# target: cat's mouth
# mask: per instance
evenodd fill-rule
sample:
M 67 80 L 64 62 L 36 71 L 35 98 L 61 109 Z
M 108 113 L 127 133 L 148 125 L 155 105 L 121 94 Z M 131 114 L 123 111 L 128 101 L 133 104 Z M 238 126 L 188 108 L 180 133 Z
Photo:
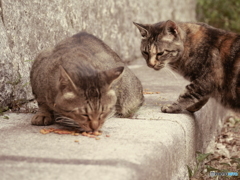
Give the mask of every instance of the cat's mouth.
M 72 119 L 65 116 L 63 116 L 56 112 L 54 112 L 54 118 L 56 123 L 63 126 L 75 128 L 80 132 L 90 132 L 97 131 L 99 129 L 100 129 L 102 125 L 100 125 L 96 131 L 96 128 L 95 129 L 95 130 L 91 128 L 84 124 L 83 124 L 80 126 L 77 122 Z
M 163 68 L 165 66 L 162 65 L 158 66 L 160 65 L 156 65 L 152 67 L 153 69 L 157 71 Z
M 153 68 L 153 69 L 158 71 L 159 70 L 163 68 L 165 66 L 163 65 L 159 65 L 155 64 L 155 65 L 148 64 L 147 63 L 148 67 Z

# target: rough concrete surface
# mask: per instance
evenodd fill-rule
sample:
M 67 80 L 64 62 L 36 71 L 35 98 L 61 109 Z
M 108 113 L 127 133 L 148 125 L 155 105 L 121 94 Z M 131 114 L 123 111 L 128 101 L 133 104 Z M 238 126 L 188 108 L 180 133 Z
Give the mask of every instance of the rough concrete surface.
M 12 0 L 0 0 L 0 83 L 0 108 L 5 106 L 16 107 L 20 104 L 32 98 L 31 89 L 29 83 L 29 73 L 31 66 L 33 60 L 40 51 L 54 45 L 65 37 L 70 36 L 80 31 L 86 31 L 95 35 L 104 41 L 120 55 L 122 59 L 129 61 L 135 60 L 136 56 L 140 56 L 139 49 L 140 38 L 138 31 L 132 23 L 133 21 L 143 23 L 152 23 L 169 19 L 185 21 L 195 21 L 195 0 L 184 0 L 180 1 L 176 0 L 167 1 L 163 0 L 143 0 L 139 1 L 135 0 L 122 0 L 120 1 L 110 0 L 24 0 L 20 1 Z
M 203 109 L 193 115 L 188 113 L 174 114 L 165 114 L 160 112 L 160 108 L 161 104 L 168 103 L 176 99 L 187 82 L 180 77 L 172 74 L 168 71 L 164 69 L 159 72 L 153 70 L 147 67 L 141 58 L 141 62 L 131 65 L 130 67 L 140 79 L 146 92 L 161 92 L 158 94 L 145 94 L 145 103 L 132 119 L 128 119 L 112 118 L 105 122 L 103 129 L 103 135 L 100 136 L 100 140 L 79 136 L 51 134 L 44 135 L 39 132 L 42 127 L 29 125 L 32 114 L 22 114 L 6 113 L 0 117 L 0 171 L 2 180 L 29 179 L 39 179 L 53 180 L 70 179 L 127 180 L 184 180 L 188 179 L 188 174 L 186 165 L 191 165 L 194 161 L 195 154 L 196 150 L 203 151 L 207 144 L 216 134 L 218 128 L 217 124 L 225 118 L 223 112 L 217 116 L 213 116 L 224 110 L 220 106 L 213 101 L 208 102 Z M 53 125 L 49 127 L 60 127 L 57 125 Z M 10 117 L 4 120 L 4 116 Z M 78 139 L 80 142 L 73 142 Z M 106 137 L 107 133 L 111 137 Z

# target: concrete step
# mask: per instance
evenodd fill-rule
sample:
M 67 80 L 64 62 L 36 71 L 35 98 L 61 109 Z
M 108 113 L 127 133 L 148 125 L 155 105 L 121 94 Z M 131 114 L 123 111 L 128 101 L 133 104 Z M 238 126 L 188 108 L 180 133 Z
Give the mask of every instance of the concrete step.
M 140 79 L 146 92 L 161 92 L 158 94 L 145 94 L 145 103 L 135 115 L 132 119 L 128 119 L 112 118 L 107 121 L 102 129 L 103 133 L 98 140 L 82 136 L 62 135 L 52 133 L 44 135 L 39 132 L 44 127 L 34 126 L 30 125 L 30 120 L 33 114 L 27 114 L 5 113 L 4 116 L 0 116 L 0 171 L 2 180 L 12 180 L 19 179 L 28 180 L 32 179 L 59 180 L 73 179 L 122 180 L 183 180 L 188 179 L 188 174 L 186 165 L 190 165 L 194 162 L 196 150 L 200 151 L 204 151 L 209 143 L 215 136 L 227 112 L 212 99 L 198 112 L 194 114 L 187 113 L 175 114 L 169 114 L 161 113 L 160 108 L 161 105 L 176 100 L 183 87 L 188 83 L 180 77 L 165 70 L 157 72 L 145 66 L 142 61 L 138 61 L 129 66 Z M 48 127 L 60 128 L 60 125 L 52 125 Z M 10 119 L 4 119 L 5 115 Z M 110 138 L 105 136 L 110 134 Z

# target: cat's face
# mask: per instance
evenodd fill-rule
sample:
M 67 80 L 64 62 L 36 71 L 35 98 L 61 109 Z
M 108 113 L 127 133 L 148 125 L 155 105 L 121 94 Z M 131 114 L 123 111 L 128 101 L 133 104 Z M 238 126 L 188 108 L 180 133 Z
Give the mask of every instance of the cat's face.
M 142 38 L 141 47 L 140 49 L 142 54 L 145 59 L 148 66 L 156 70 L 159 70 L 171 63 L 174 62 L 181 56 L 184 49 L 183 45 L 183 41 L 182 41 L 180 28 L 177 25 L 177 24 L 172 21 L 169 21 L 165 22 L 161 22 L 156 24 L 150 25 L 144 25 L 136 23 L 134 23 L 139 30 L 141 34 Z
M 101 81 L 102 86 L 98 86 L 98 82 L 96 85 L 94 82 L 85 84 L 86 85 L 84 89 L 80 88 L 73 82 L 68 74 L 63 69 L 61 74 L 62 78 L 60 78 L 59 90 L 54 106 L 56 113 L 65 118 L 74 120 L 80 127 L 82 131 L 87 131 L 87 132 L 99 130 L 102 126 L 109 114 L 113 113 L 115 109 L 115 105 L 117 100 L 117 97 L 115 93 L 111 88 L 111 84 L 114 80 L 118 78 L 123 71 L 123 67 L 115 68 L 101 73 L 95 78 L 96 82 Z

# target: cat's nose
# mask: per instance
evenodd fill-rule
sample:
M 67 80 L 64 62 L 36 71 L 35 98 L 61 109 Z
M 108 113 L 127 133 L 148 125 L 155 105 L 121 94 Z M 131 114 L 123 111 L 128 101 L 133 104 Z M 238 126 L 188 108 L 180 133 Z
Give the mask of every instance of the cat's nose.
M 156 64 L 156 60 L 153 58 L 149 59 L 149 60 L 147 64 L 149 67 L 153 68 Z
M 148 64 L 147 63 L 148 67 L 153 68 L 155 66 L 149 63 Z
M 90 125 L 92 130 L 98 130 L 99 126 L 99 124 L 98 120 L 92 120 Z

